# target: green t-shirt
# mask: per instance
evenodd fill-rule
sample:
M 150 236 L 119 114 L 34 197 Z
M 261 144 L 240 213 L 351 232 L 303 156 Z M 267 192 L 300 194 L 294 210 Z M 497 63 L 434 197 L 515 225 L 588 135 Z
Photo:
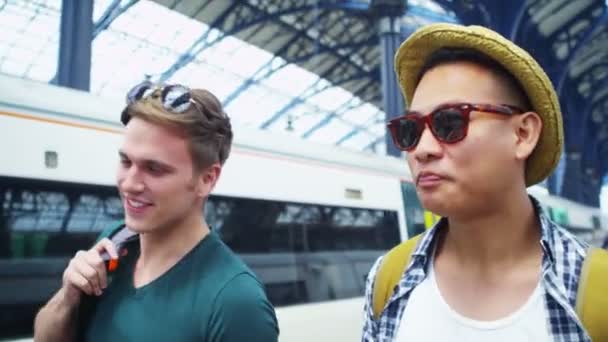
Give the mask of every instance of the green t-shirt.
M 212 232 L 172 268 L 151 283 L 137 289 L 133 287 L 132 279 L 134 266 L 139 254 L 139 244 L 134 242 L 129 248 L 129 254 L 121 259 L 119 267 L 113 275 L 110 283 L 96 303 L 92 312 L 82 328 L 86 341 L 190 341 L 227 342 L 246 341 L 275 342 L 278 337 L 278 326 L 274 310 L 267 298 L 261 284 L 250 269 Z

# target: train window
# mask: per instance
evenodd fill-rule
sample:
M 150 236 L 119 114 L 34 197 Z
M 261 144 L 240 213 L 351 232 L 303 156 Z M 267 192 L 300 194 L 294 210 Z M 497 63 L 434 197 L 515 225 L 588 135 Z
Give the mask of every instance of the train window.
M 399 234 L 396 212 L 366 209 L 324 206 L 320 205 L 288 203 L 284 202 L 214 196 L 209 201 L 206 212 L 209 223 L 218 231 L 226 243 L 239 253 L 258 253 L 274 251 L 302 252 L 313 251 L 371 250 L 388 249 L 399 242 Z
M 397 215 L 394 211 L 309 204 L 220 196 L 213 195 L 209 198 L 205 209 L 206 219 L 212 228 L 250 267 L 264 283 L 270 299 L 276 306 L 362 296 L 364 289 L 364 277 L 377 257 L 400 241 Z M 115 187 L 0 177 L 0 258 L 19 259 L 41 257 L 58 257 L 65 261 L 78 250 L 90 248 L 100 230 L 123 218 L 123 208 Z
M 241 256 L 263 281 L 270 300 L 277 306 L 352 297 L 363 295 L 364 287 L 364 277 L 378 256 L 399 242 L 399 230 L 396 212 L 382 210 L 342 207 L 217 196 L 211 196 L 205 209 L 208 223 L 218 232 L 227 245 Z
M 122 203 L 118 197 L 106 198 L 90 194 L 81 194 L 73 205 L 66 229 L 71 232 L 95 232 L 99 233 L 114 221 L 115 221 L 117 216 L 122 218 Z
M 77 250 L 89 248 L 101 229 L 123 217 L 122 204 L 114 187 L 68 183 L 6 177 L 0 177 L 0 228 L 1 247 L 0 258 L 29 258 L 49 256 L 60 256 L 65 257 L 73 255 Z
M 3 207 L 5 219 L 11 224 L 11 229 L 15 231 L 59 231 L 62 224 L 63 217 L 68 209 L 67 199 L 64 194 L 56 192 L 38 192 L 26 190 L 10 189 L 5 192 Z

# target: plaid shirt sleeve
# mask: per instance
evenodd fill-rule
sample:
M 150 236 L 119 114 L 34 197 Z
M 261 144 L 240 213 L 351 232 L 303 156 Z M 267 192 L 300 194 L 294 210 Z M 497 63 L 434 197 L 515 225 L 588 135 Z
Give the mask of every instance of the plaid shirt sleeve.
M 380 256 L 376 261 L 370 270 L 367 277 L 365 293 L 364 318 L 363 330 L 362 337 L 362 342 L 372 342 L 376 340 L 377 332 L 377 325 L 373 317 L 373 290 L 374 282 L 377 270 L 382 260 L 383 256 Z

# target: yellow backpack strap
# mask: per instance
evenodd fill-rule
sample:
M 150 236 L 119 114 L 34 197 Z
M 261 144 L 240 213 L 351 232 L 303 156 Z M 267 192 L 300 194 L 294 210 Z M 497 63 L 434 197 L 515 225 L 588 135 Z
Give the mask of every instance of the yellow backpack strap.
M 390 297 L 393 293 L 395 287 L 399 282 L 411 258 L 411 256 L 422 234 L 420 234 L 398 245 L 392 249 L 386 254 L 377 270 L 373 287 L 373 309 L 374 319 L 378 319 Z
M 591 248 L 588 253 L 582 268 L 577 295 L 576 310 L 579 318 L 593 341 L 608 341 L 608 251 L 598 248 Z

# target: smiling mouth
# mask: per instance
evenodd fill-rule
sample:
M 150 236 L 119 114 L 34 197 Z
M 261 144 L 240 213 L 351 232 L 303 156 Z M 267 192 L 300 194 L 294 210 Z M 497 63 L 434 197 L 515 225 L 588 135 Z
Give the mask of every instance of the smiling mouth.
M 127 199 L 127 203 L 131 206 L 135 208 L 141 208 L 147 205 L 149 205 L 150 204 L 146 203 L 132 199 Z
M 124 201 L 126 209 L 130 212 L 135 213 L 141 213 L 147 209 L 148 207 L 152 206 L 152 203 L 144 201 L 140 201 L 132 198 L 126 197 Z

